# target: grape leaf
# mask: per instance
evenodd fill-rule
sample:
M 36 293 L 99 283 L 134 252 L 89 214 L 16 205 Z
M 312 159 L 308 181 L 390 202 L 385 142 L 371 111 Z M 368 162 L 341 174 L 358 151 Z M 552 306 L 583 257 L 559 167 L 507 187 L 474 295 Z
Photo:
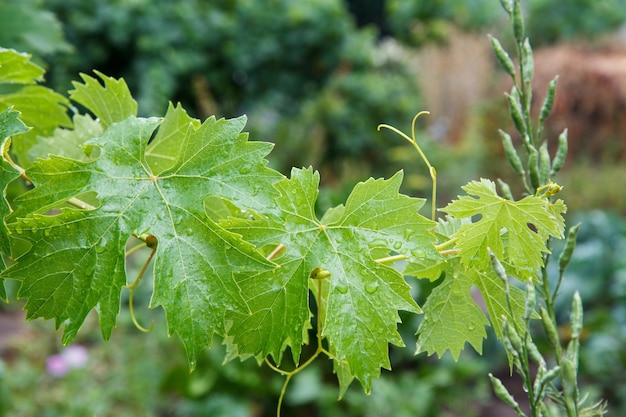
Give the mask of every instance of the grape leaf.
M 237 282 L 237 274 L 274 269 L 273 265 L 251 246 L 206 217 L 203 206 L 204 196 L 213 195 L 228 199 L 241 206 L 261 211 L 272 204 L 272 184 L 283 176 L 265 166 L 264 156 L 271 150 L 271 144 L 247 141 L 247 135 L 241 133 L 246 118 L 229 120 L 210 118 L 199 126 L 192 119 L 177 132 L 180 145 L 175 165 L 155 176 L 145 156 L 148 141 L 158 125 L 181 112 L 171 107 L 164 119 L 130 117 L 121 122 L 111 124 L 102 135 L 85 142 L 100 149 L 99 158 L 87 162 L 56 156 L 38 160 L 26 171 L 36 188 L 20 197 L 20 208 L 16 210 L 17 222 L 12 225 L 15 232 L 32 243 L 32 249 L 1 275 L 22 281 L 18 296 L 26 299 L 27 318 L 55 318 L 57 326 L 65 322 L 63 342 L 70 343 L 91 308 L 97 307 L 103 337 L 109 338 L 119 310 L 121 288 L 126 284 L 125 267 L 125 246 L 129 236 L 150 233 L 158 239 L 154 271 L 154 290 L 150 306 L 163 306 L 167 315 L 169 332 L 178 333 L 186 347 L 191 367 L 195 366 L 198 352 L 209 344 L 214 332 L 224 334 L 224 310 L 248 311 Z M 99 201 L 98 206 L 82 210 L 64 208 L 54 216 L 48 211 L 85 192 L 95 192 Z
M 476 267 L 485 271 L 490 263 L 486 248 L 491 248 L 495 255 L 519 271 L 528 270 L 535 271 L 543 265 L 542 254 L 549 252 L 545 242 L 549 236 L 563 238 L 563 224 L 562 214 L 565 210 L 565 205 L 561 202 L 554 206 L 546 199 L 530 195 L 519 201 L 511 201 L 498 196 L 494 182 L 482 178 L 480 182 L 473 181 L 462 188 L 470 195 L 455 200 L 442 210 L 458 218 L 465 218 L 480 215 L 480 219 L 473 223 L 462 225 L 455 236 L 459 239 L 455 246 L 461 250 L 461 259 L 464 267 Z M 503 238 L 506 234 L 506 245 Z
M 437 353 L 440 357 L 449 349 L 453 357 L 457 360 L 467 341 L 478 353 L 482 353 L 482 342 L 486 335 L 485 327 L 489 323 L 481 309 L 476 305 L 471 295 L 472 279 L 469 273 L 464 272 L 462 266 L 457 264 L 457 268 L 451 269 L 442 282 L 432 291 L 423 307 L 424 311 L 424 318 L 418 330 L 418 337 L 416 353 L 425 352 L 429 354 Z
M 80 74 L 84 83 L 72 82 L 74 89 L 69 92 L 71 99 L 83 105 L 94 113 L 105 129 L 113 123 L 122 121 L 128 117 L 137 115 L 137 105 L 123 79 L 116 79 L 107 76 L 98 71 L 94 71 L 103 82 L 104 86 L 95 78 L 85 74 Z
M 368 393 L 371 387 L 371 378 L 380 375 L 380 367 L 389 368 L 388 343 L 404 345 L 397 329 L 398 309 L 416 313 L 421 311 L 410 294 L 410 287 L 397 270 L 371 258 L 371 249 L 385 245 L 391 251 L 409 256 L 435 256 L 433 228 L 435 224 L 417 213 L 425 201 L 398 194 L 402 172 L 388 180 L 372 179 L 356 185 L 345 204 L 331 209 L 319 221 L 315 214 L 319 175 L 310 169 L 293 169 L 291 179 L 284 179 L 276 185 L 281 195 L 276 201 L 282 212 L 281 219 L 266 217 L 254 220 L 230 219 L 224 223 L 225 227 L 239 234 L 259 248 L 273 248 L 280 243 L 286 247 L 274 260 L 281 267 L 264 275 L 264 279 L 253 277 L 240 283 L 243 293 L 252 295 L 248 302 L 252 313 L 247 318 L 237 312 L 228 314 L 232 324 L 228 332 L 230 343 L 236 346 L 240 354 L 249 354 L 260 358 L 271 355 L 279 361 L 284 348 L 290 345 L 297 363 L 310 315 L 308 304 L 309 287 L 316 297 L 321 285 L 322 301 L 320 314 L 321 334 L 327 339 L 330 351 L 339 364 L 335 364 L 343 391 L 353 378 L 358 378 Z M 313 279 L 319 268 L 329 271 L 331 276 L 323 279 Z
M 71 129 L 63 128 L 59 128 L 55 130 L 52 136 L 46 137 L 40 137 L 35 145 L 31 147 L 28 153 L 31 160 L 41 157 L 46 157 L 52 154 L 78 160 L 88 160 L 88 150 L 82 146 L 89 139 L 100 136 L 104 131 L 101 124 L 88 115 L 76 114 L 73 118 L 73 126 Z
M 12 106 L 21 113 L 20 118 L 26 125 L 32 127 L 30 131 L 20 135 L 19 140 L 15 140 L 12 145 L 12 152 L 17 158 L 18 163 L 26 168 L 33 160 L 29 153 L 30 148 L 35 144 L 37 136 L 50 136 L 58 126 L 70 127 L 71 121 L 66 113 L 69 101 L 64 97 L 50 89 L 35 84 L 43 79 L 44 70 L 30 61 L 30 55 L 19 53 L 15 51 L 0 48 L 0 84 L 5 88 L 0 98 L 0 111 Z
M 424 319 L 419 327 L 416 353 L 426 352 L 430 355 L 435 353 L 441 357 L 448 349 L 456 361 L 467 342 L 479 353 L 482 353 L 482 342 L 486 335 L 484 327 L 491 323 L 498 338 L 502 338 L 502 318 L 506 317 L 509 322 L 516 322 L 523 326 L 523 317 L 525 305 L 525 292 L 515 287 L 510 287 L 508 293 L 512 314 L 509 310 L 506 302 L 507 296 L 504 283 L 492 269 L 481 271 L 475 268 L 465 269 L 460 263 L 458 258 L 452 258 L 445 263 L 445 274 L 441 283 L 432 291 L 423 307 Z M 471 293 L 473 287 L 479 289 L 490 320 L 489 320 Z
M 30 61 L 31 55 L 0 47 L 0 61 L 2 64 L 0 67 L 0 83 L 5 84 L 29 84 L 38 81 L 43 81 L 44 69 Z
M 10 137 L 28 131 L 28 128 L 18 119 L 19 113 L 9 108 L 0 113 L 0 150 L 1 154 L 0 159 L 0 272 L 5 268 L 1 253 L 11 254 L 10 238 L 9 231 L 6 224 L 6 218 L 11 212 L 11 208 L 6 198 L 6 188 L 10 182 L 17 178 L 20 173 L 10 163 L 5 160 L 5 156 L 8 152 L 10 144 Z M 0 279 L 0 298 L 6 300 L 6 294 L 2 279 Z

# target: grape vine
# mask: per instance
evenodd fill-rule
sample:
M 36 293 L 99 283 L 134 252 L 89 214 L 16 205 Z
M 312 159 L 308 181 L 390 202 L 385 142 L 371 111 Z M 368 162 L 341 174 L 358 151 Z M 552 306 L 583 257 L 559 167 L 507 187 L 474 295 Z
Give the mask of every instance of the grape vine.
M 402 170 L 387 179 L 368 179 L 356 185 L 343 204 L 330 208 L 320 218 L 316 212 L 320 174 L 311 168 L 293 168 L 289 177 L 265 166 L 272 144 L 250 141 L 244 131 L 245 118 L 199 120 L 190 117 L 181 106 L 171 104 L 163 117 L 137 117 L 137 105 L 125 83 L 96 71 L 93 76 L 82 74 L 67 98 L 38 84 L 44 72 L 25 55 L 11 50 L 0 50 L 0 83 L 19 86 L 12 95 L 0 98 L 0 137 L 2 141 L 0 218 L 0 278 L 19 281 L 18 298 L 24 299 L 28 319 L 54 319 L 58 328 L 63 326 L 63 343 L 71 344 L 89 312 L 96 309 L 103 338 L 109 340 L 120 311 L 121 291 L 129 289 L 129 313 L 138 330 L 149 332 L 136 318 L 132 297 L 150 263 L 154 263 L 154 285 L 150 306 L 165 309 L 169 334 L 177 333 L 185 346 L 192 371 L 201 351 L 210 345 L 214 334 L 225 340 L 228 358 L 253 358 L 286 377 L 278 400 L 278 416 L 289 381 L 323 354 L 331 360 L 338 379 L 340 399 L 354 379 L 358 379 L 367 394 L 382 368 L 390 369 L 388 345 L 405 346 L 397 328 L 400 310 L 422 315 L 415 352 L 442 355 L 448 350 L 456 360 L 468 342 L 480 354 L 487 327 L 492 325 L 513 364 L 530 381 L 529 360 L 539 361 L 542 377 L 526 385 L 541 415 L 546 392 L 561 392 L 551 384 L 558 375 L 563 377 L 565 406 L 570 416 L 577 415 L 576 346 L 568 347 L 565 356 L 554 333 L 553 301 L 559 289 L 550 289 L 546 273 L 552 239 L 565 238 L 565 202 L 555 198 L 561 187 L 551 180 L 564 163 L 567 147 L 566 132 L 561 136 L 555 157 L 551 160 L 546 141 L 537 146 L 557 85 L 551 82 L 536 130 L 530 117 L 532 65 L 532 49 L 524 33 L 519 1 L 501 3 L 511 18 L 518 49 L 520 82 L 507 96 L 514 123 L 522 138 L 528 161 L 522 161 L 509 134 L 501 132 L 505 153 L 527 192 L 516 201 L 507 184 L 480 178 L 463 186 L 464 194 L 438 210 L 446 215 L 437 218 L 437 173 L 415 139 L 415 115 L 410 136 L 391 126 L 381 123 L 410 143 L 427 166 L 433 184 L 431 219 L 418 213 L 426 200 L 401 194 Z M 528 332 L 531 318 L 540 316 L 555 347 L 559 366 L 549 370 Z M 152 250 L 137 277 L 129 283 L 124 259 L 139 247 L 127 248 L 131 236 Z M 49 130 L 50 118 L 41 119 L 19 99 L 34 87 L 42 100 L 61 112 L 51 112 L 56 130 Z M 415 302 L 406 276 L 438 283 L 422 307 Z M 495 38 L 490 39 L 497 58 L 516 81 L 516 66 Z M 26 180 L 32 187 L 9 203 L 4 197 L 9 182 Z M 306 359 L 301 358 L 303 346 L 308 343 L 312 317 L 311 301 L 315 301 L 315 352 Z M 562 256 L 559 285 L 573 249 L 577 228 L 572 226 L 567 235 L 567 250 Z M 521 409 L 495 378 L 495 391 L 522 416 Z M 574 299 L 573 334 L 579 335 L 582 317 L 579 299 Z M 69 101 L 82 105 L 88 112 L 66 120 Z M 480 291 L 488 312 L 483 312 L 470 295 L 473 286 Z M 535 287 L 539 288 L 545 302 L 536 312 Z M 294 369 L 285 371 L 283 357 L 289 350 Z M 42 137 L 34 141 L 27 128 L 38 129 Z M 0 284 L 0 297 L 7 299 L 5 288 Z

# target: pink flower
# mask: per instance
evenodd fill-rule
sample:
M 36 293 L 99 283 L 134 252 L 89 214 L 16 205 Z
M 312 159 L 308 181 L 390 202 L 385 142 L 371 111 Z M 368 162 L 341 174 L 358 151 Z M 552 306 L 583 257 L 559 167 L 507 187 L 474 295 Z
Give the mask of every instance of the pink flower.
M 84 367 L 88 360 L 88 354 L 87 349 L 83 346 L 77 345 L 73 345 L 66 348 L 59 354 L 52 355 L 46 359 L 46 369 L 49 374 L 56 377 L 61 377 L 67 374 L 70 370 Z
M 56 354 L 48 357 L 46 361 L 46 366 L 47 372 L 51 375 L 55 377 L 60 377 L 65 375 L 70 370 L 62 356 L 58 354 Z

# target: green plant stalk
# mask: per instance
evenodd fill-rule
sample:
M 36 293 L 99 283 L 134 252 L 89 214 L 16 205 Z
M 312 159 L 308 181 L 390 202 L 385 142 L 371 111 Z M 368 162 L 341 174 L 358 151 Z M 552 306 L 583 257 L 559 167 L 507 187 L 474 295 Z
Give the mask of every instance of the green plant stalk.
M 550 371 L 545 370 L 545 361 L 530 338 L 530 301 L 528 297 L 534 297 L 534 291 L 527 290 L 527 299 L 524 330 L 517 329 L 510 324 L 504 323 L 503 342 L 508 354 L 514 358 L 513 362 L 522 377 L 524 386 L 529 398 L 533 417 L 545 416 L 548 409 L 544 401 L 547 387 L 561 399 L 568 417 L 579 417 L 579 391 L 576 377 L 580 334 L 582 327 L 582 307 L 577 293 L 574 298 L 571 317 L 572 338 L 565 353 L 557 332 L 557 323 L 555 311 L 555 303 L 565 270 L 572 254 L 579 225 L 575 225 L 568 232 L 565 248 L 559 260 L 559 278 L 555 289 L 551 291 L 547 267 L 550 261 L 551 237 L 546 244 L 548 250 L 543 257 L 543 265 L 539 272 L 538 291 L 542 301 L 540 308 L 544 330 L 553 348 L 557 365 Z M 508 159 L 515 171 L 519 175 L 528 194 L 533 194 L 550 200 L 560 187 L 552 182 L 551 177 L 561 169 L 567 153 L 567 130 L 559 136 L 559 146 L 552 162 L 545 142 L 539 149 L 537 143 L 543 131 L 543 125 L 552 108 L 556 87 L 556 77 L 550 84 L 540 113 L 536 131 L 532 127 L 531 108 L 533 68 L 532 48 L 524 33 L 523 17 L 521 11 L 520 0 L 513 0 L 512 4 L 504 1 L 502 5 L 509 15 L 513 29 L 518 60 L 519 80 L 510 67 L 508 56 L 497 41 L 492 40 L 492 46 L 500 63 L 513 80 L 513 90 L 506 96 L 516 129 L 522 135 L 528 156 L 525 167 L 521 163 L 508 135 L 500 133 Z M 507 296 L 507 307 L 512 315 L 508 291 L 508 279 L 499 261 L 491 253 L 493 270 L 505 281 Z M 502 393 L 498 382 L 491 377 L 495 392 L 521 416 L 516 403 Z M 530 370 L 530 357 L 539 363 L 539 369 L 533 384 Z M 551 382 L 558 376 L 562 377 L 562 390 L 558 390 Z M 530 188 L 526 180 L 526 173 L 530 181 Z

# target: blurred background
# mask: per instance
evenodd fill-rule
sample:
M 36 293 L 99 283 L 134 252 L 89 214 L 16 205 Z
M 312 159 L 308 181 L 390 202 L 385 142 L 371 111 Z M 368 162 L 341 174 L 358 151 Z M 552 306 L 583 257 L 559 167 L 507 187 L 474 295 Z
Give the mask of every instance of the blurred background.
M 48 70 L 46 84 L 63 93 L 79 75 L 97 69 L 113 77 L 124 77 L 139 105 L 140 116 L 160 116 L 170 101 L 181 102 L 193 117 L 232 117 L 246 114 L 251 139 L 276 143 L 269 165 L 287 174 L 292 166 L 313 166 L 322 172 L 320 211 L 343 201 L 357 181 L 405 170 L 404 192 L 421 197 L 430 196 L 430 179 L 425 166 L 402 140 L 389 131 L 376 132 L 377 124 L 388 123 L 408 133 L 413 116 L 423 109 L 432 113 L 419 119 L 416 136 L 438 173 L 439 207 L 445 206 L 467 181 L 483 176 L 506 179 L 515 190 L 520 190 L 502 153 L 497 128 L 512 131 L 503 94 L 511 85 L 493 58 L 487 33 L 498 37 L 506 47 L 512 45 L 506 18 L 498 0 L 309 0 L 112 0 L 105 2 L 81 0 L 0 0 L 0 45 L 29 53 Z M 556 181 L 565 186 L 561 196 L 569 206 L 568 224 L 583 223 L 575 256 L 566 278 L 559 312 L 566 321 L 572 292 L 579 289 L 585 306 L 585 336 L 581 356 L 581 380 L 592 397 L 608 399 L 610 415 L 626 415 L 626 386 L 622 383 L 626 360 L 626 192 L 626 0 L 529 0 L 524 2 L 529 37 L 536 53 L 536 101 L 541 104 L 548 82 L 559 74 L 559 92 L 545 133 L 553 152 L 559 131 L 568 126 L 571 147 L 567 165 Z M 283 379 L 252 361 L 223 364 L 223 348 L 218 340 L 204 355 L 196 371 L 190 375 L 181 342 L 167 336 L 162 311 L 143 309 L 142 323 L 156 322 L 153 335 L 137 332 L 124 309 L 110 343 L 103 343 L 93 316 L 70 349 L 62 347 L 52 322 L 25 323 L 18 300 L 0 307 L 0 416 L 273 416 Z M 342 401 L 337 403 L 337 386 L 330 362 L 322 361 L 296 377 L 288 388 L 284 416 L 510 416 L 494 401 L 486 374 L 491 371 L 507 380 L 508 366 L 500 345 L 491 337 L 485 343 L 483 357 L 468 350 L 456 364 L 447 354 L 441 359 L 413 355 L 418 317 L 405 316 L 400 329 L 408 348 L 391 348 L 393 372 L 383 372 L 369 397 L 354 383 Z M 129 277 L 137 273 L 148 253 L 138 253 L 129 260 Z M 137 307 L 148 305 L 150 291 L 148 279 L 136 298 Z M 425 283 L 411 282 L 420 301 L 430 290 Z

